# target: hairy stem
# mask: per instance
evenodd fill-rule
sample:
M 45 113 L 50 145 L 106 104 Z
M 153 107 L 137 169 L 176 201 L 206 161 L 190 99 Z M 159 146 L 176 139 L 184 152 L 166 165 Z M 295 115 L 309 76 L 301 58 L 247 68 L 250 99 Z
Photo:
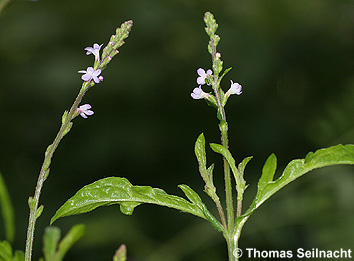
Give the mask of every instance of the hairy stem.
M 29 261 L 31 260 L 34 237 L 34 234 L 36 221 L 38 217 L 38 209 L 40 196 L 43 185 L 48 175 L 50 163 L 54 153 L 60 142 L 67 132 L 68 128 L 70 128 L 71 120 L 75 117 L 75 113 L 78 106 L 88 89 L 92 86 L 90 82 L 84 82 L 81 89 L 72 106 L 64 122 L 62 122 L 62 125 L 53 142 L 47 149 L 37 182 L 33 199 L 34 204 L 30 208 L 29 223 L 28 223 L 26 244 L 25 257 L 25 261 Z
M 228 231 L 233 230 L 234 224 L 234 215 L 233 198 L 231 178 L 230 167 L 226 159 L 223 157 L 224 171 L 225 192 L 226 196 L 226 203 L 227 219 Z M 228 130 L 225 111 L 222 102 L 220 92 L 219 79 L 218 75 L 214 75 L 214 79 L 212 84 L 215 95 L 217 102 L 218 108 L 218 112 L 221 117 L 219 126 L 221 133 L 221 142 L 224 147 L 228 150 Z M 211 40 L 212 56 L 213 66 L 214 68 L 214 63 L 216 56 L 216 47 L 213 40 Z

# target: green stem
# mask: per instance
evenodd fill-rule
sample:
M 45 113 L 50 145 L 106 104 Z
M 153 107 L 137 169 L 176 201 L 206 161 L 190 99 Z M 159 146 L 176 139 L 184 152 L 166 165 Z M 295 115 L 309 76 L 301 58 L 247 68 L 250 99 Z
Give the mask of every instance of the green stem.
M 220 201 L 218 197 L 216 201 L 214 199 L 214 201 L 216 204 L 218 211 L 219 215 L 221 219 L 222 224 L 225 230 L 227 230 L 227 224 L 224 212 Z
M 60 129 L 55 138 L 52 144 L 47 149 L 37 182 L 33 199 L 35 204 L 31 208 L 29 218 L 29 222 L 27 232 L 26 246 L 25 255 L 25 261 L 29 261 L 31 260 L 33 245 L 35 227 L 36 221 L 38 217 L 37 215 L 40 195 L 44 183 L 48 175 L 50 163 L 54 153 L 60 142 L 67 132 L 67 129 L 70 127 L 71 121 L 75 116 L 76 110 L 83 97 L 87 91 L 93 84 L 88 82 L 84 82 L 81 89 L 72 106 L 65 120 L 62 124 Z
M 226 201 L 227 223 L 227 227 L 229 232 L 233 230 L 234 224 L 234 215 L 233 198 L 230 167 L 226 159 L 223 157 L 224 171 L 224 177 L 225 187 Z M 221 122 L 219 126 L 221 133 L 221 141 L 223 146 L 228 149 L 228 130 L 225 111 L 222 105 L 218 85 L 217 87 L 218 80 L 215 76 L 213 87 L 215 95 L 218 105 L 218 110 L 221 116 Z
M 229 261 L 237 261 L 238 259 L 234 254 L 234 252 L 237 246 L 236 247 L 235 242 L 233 236 L 230 235 L 228 238 L 226 238 L 228 250 Z

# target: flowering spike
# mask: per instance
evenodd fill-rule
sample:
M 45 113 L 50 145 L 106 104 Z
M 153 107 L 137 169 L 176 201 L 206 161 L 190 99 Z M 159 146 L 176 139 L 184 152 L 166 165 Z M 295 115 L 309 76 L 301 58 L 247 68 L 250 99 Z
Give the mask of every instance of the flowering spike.
M 133 25 L 133 21 L 129 20 L 122 24 L 121 27 L 116 29 L 116 34 L 111 36 L 110 40 L 106 47 L 103 50 L 101 62 L 99 66 L 97 67 L 103 70 L 106 66 L 116 54 L 120 53 L 117 49 L 122 46 L 125 42 L 124 41 L 129 35 L 130 32 Z

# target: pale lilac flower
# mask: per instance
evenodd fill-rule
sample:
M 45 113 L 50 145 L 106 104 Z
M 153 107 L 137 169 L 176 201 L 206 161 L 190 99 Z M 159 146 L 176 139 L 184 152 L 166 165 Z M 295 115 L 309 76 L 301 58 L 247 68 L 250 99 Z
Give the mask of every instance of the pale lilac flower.
M 205 83 L 205 79 L 210 76 L 212 75 L 212 70 L 208 69 L 206 73 L 205 70 L 201 68 L 200 67 L 197 71 L 197 72 L 199 76 L 197 79 L 197 83 L 200 85 L 204 85 Z
M 83 49 L 87 51 L 86 54 L 87 55 L 93 54 L 94 55 L 96 60 L 99 60 L 99 52 L 103 44 L 99 45 L 95 43 L 93 46 L 94 47 L 85 47 L 87 48 Z
M 81 79 L 85 81 L 90 81 L 92 78 L 96 84 L 100 82 L 99 76 L 101 72 L 101 69 L 94 70 L 93 67 L 89 67 L 85 70 L 87 71 L 83 70 L 78 71 L 78 73 L 84 73 L 84 75 L 82 75 Z
M 91 105 L 89 104 L 86 104 L 82 105 L 78 108 L 76 109 L 79 114 L 84 118 L 87 118 L 87 114 L 89 116 L 94 114 L 95 113 L 91 110 Z
M 207 97 L 211 95 L 207 93 L 206 93 L 202 90 L 201 86 L 194 88 L 193 92 L 191 93 L 191 97 L 194 99 L 202 99 Z
M 233 83 L 232 79 L 231 81 L 230 79 L 231 85 L 230 89 L 226 92 L 226 96 L 231 96 L 229 95 L 235 94 L 240 95 L 242 92 L 242 86 L 238 83 Z

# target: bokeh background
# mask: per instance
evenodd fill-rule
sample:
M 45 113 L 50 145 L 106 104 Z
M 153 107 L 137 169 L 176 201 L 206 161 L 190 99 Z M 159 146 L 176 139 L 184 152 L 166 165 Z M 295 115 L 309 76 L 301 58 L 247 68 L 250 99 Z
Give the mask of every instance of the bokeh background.
M 190 93 L 196 86 L 196 68 L 210 68 L 210 59 L 207 49 L 208 38 L 204 31 L 203 14 L 210 10 L 217 19 L 221 41 L 218 48 L 226 68 L 233 67 L 222 82 L 225 89 L 229 88 L 229 80 L 243 84 L 243 95 L 231 98 L 227 105 L 231 150 L 238 161 L 249 155 L 255 156 L 244 173 L 249 186 L 246 193 L 245 208 L 252 200 L 263 163 L 272 152 L 278 156 L 279 174 L 290 160 L 303 157 L 310 151 L 336 144 L 354 143 L 354 2 L 350 0 L 140 0 L 94 0 L 26 1 L 14 0 L 0 13 L 0 169 L 8 185 L 16 211 L 17 234 L 14 249 L 24 249 L 28 213 L 27 198 L 32 195 L 46 147 L 52 142 L 60 126 L 60 118 L 65 109 L 69 109 L 82 83 L 78 71 L 92 65 L 94 56 L 86 56 L 83 49 L 95 43 L 105 43 L 123 21 L 133 19 L 134 27 L 126 43 L 104 72 L 104 81 L 90 90 L 83 101 L 92 105 L 96 114 L 88 119 L 75 118 L 73 129 L 64 139 L 55 153 L 49 176 L 40 198 L 46 209 L 37 224 L 34 259 L 41 257 L 42 233 L 57 209 L 81 187 L 99 179 L 111 176 L 127 177 L 133 184 L 163 188 L 168 193 L 183 196 L 177 185 L 188 184 L 200 194 L 214 214 L 216 209 L 203 191 L 203 182 L 199 175 L 194 152 L 194 142 L 202 131 L 208 142 L 220 142 L 215 111 L 203 101 L 191 100 Z M 352 248 L 354 244 L 354 167 L 342 166 L 315 171 L 283 189 L 256 211 L 245 226 L 240 242 L 241 249 L 250 248 L 279 250 Z M 110 260 L 120 244 L 127 243 L 129 260 L 226 260 L 226 246 L 221 235 L 205 221 L 171 209 L 142 204 L 131 217 L 121 214 L 118 206 L 100 208 L 88 214 L 60 219 L 55 223 L 65 234 L 73 224 L 82 223 L 86 224 L 86 234 L 69 253 L 66 260 Z M 223 197 L 222 160 L 208 148 L 208 162 L 217 164 L 214 175 L 219 194 Z M 4 237 L 1 221 L 0 236 Z

